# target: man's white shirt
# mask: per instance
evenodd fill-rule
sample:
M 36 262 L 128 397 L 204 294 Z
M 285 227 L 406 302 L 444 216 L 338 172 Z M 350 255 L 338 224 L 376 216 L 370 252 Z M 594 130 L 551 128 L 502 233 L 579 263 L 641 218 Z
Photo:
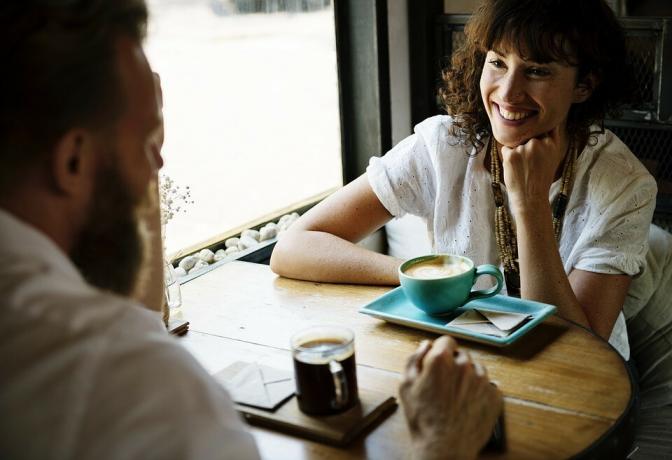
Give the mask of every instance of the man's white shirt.
M 167 334 L 158 314 L 135 304 L 131 300 L 103 292 L 88 285 L 65 254 L 42 233 L 0 209 L 0 458 L 59 459 L 71 458 L 96 459 L 153 459 L 178 458 L 211 459 L 219 458 L 256 459 L 259 455 L 252 438 L 236 413 L 226 392 L 173 337 Z

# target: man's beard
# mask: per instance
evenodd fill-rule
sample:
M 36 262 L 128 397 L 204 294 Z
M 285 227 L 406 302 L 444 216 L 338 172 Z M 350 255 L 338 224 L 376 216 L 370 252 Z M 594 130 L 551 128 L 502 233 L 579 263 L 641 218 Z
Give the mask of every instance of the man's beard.
M 135 287 L 144 256 L 145 243 L 140 228 L 138 216 L 138 204 L 129 191 L 116 165 L 109 165 L 98 172 L 93 197 L 88 213 L 87 221 L 73 247 L 70 255 L 73 262 L 79 269 L 83 277 L 93 286 L 125 296 L 131 295 Z

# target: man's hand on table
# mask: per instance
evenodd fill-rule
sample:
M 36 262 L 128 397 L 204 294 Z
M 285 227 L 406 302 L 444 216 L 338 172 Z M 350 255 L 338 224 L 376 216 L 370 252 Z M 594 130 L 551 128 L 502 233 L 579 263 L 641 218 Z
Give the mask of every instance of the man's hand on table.
M 451 337 L 443 336 L 433 342 L 425 341 L 408 360 L 404 381 L 400 388 L 400 397 L 412 437 L 414 459 L 464 459 L 475 458 L 488 440 L 502 408 L 502 396 L 498 389 L 490 383 L 485 368 L 472 360 L 468 354 L 459 350 L 455 341 Z

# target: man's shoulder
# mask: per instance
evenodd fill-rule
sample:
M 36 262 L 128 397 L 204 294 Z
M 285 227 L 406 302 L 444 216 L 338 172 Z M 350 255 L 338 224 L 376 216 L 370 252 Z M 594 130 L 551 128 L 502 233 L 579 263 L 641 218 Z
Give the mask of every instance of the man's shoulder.
M 25 269 L 2 270 L 3 281 L 0 285 L 0 292 L 4 297 L 2 308 L 5 326 L 27 334 L 34 334 L 39 330 L 40 337 L 47 338 L 53 336 L 54 340 L 71 343 L 91 337 L 102 337 L 122 331 L 132 336 L 137 332 L 162 331 L 160 315 L 141 306 L 130 299 L 97 289 L 82 282 L 74 281 L 55 271 L 29 266 Z
M 224 448 L 227 444 L 250 457 L 256 457 L 253 441 L 234 412 L 227 393 L 177 340 L 166 332 L 158 314 L 139 306 L 129 299 L 83 286 L 51 286 L 49 276 L 38 276 L 25 285 L 15 287 L 14 296 L 23 298 L 7 310 L 9 322 L 0 327 L 5 333 L 0 339 L 0 354 L 9 367 L 0 382 L 0 408 L 12 418 L 17 417 L 16 435 L 47 430 L 34 450 L 43 452 L 68 446 L 69 452 L 85 458 L 103 458 L 118 448 L 139 454 L 149 451 L 169 452 L 199 452 L 201 448 Z M 28 413 L 23 410 L 30 405 L 40 407 L 40 411 Z M 46 281 L 47 287 L 32 284 Z M 206 454 L 198 458 L 214 458 Z M 54 426 L 53 420 L 63 421 Z
M 212 458 L 207 451 L 225 448 L 240 452 L 240 458 L 257 458 L 254 442 L 241 422 L 226 391 L 175 338 L 156 328 L 140 330 L 136 327 L 125 328 L 125 323 L 146 316 L 130 309 L 109 332 L 106 349 L 100 358 L 82 420 L 83 438 L 98 437 L 97 445 L 88 445 L 91 459 L 97 457 L 106 444 L 112 449 L 118 443 L 132 438 L 131 433 L 144 432 L 143 439 L 135 439 L 141 450 L 159 450 L 168 453 L 189 450 L 197 458 Z M 168 432 L 177 434 L 167 436 Z
M 27 380 L 40 398 L 49 399 L 56 395 L 48 389 L 55 384 L 64 389 L 70 386 L 88 387 L 101 368 L 108 367 L 119 354 L 125 354 L 129 349 L 145 353 L 155 347 L 175 346 L 166 332 L 158 313 L 145 309 L 129 299 L 99 290 L 82 283 L 72 282 L 58 273 L 15 270 L 11 273 L 3 271 L 3 281 L 0 285 L 0 291 L 4 296 L 2 307 L 3 321 L 0 325 L 0 355 L 6 359 L 10 368 L 3 383 L 9 387 Z

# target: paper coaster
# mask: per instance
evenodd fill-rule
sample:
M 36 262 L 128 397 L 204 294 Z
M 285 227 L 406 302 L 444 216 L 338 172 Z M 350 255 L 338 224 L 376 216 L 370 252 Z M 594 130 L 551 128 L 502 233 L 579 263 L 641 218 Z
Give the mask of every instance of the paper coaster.
M 481 334 L 491 335 L 498 337 L 506 337 L 527 322 L 532 316 L 528 314 L 509 312 L 492 311 L 483 309 L 469 309 L 445 325 L 450 326 L 457 327 Z
M 213 375 L 229 392 L 234 402 L 272 411 L 276 409 L 281 403 L 294 394 L 295 388 L 293 373 L 289 371 L 281 370 L 255 363 L 244 362 L 238 361 Z
M 340 414 L 319 417 L 307 415 L 300 411 L 296 397 L 292 397 L 274 412 L 270 412 L 244 405 L 237 404 L 236 408 L 250 424 L 286 433 L 292 435 L 323 443 L 341 447 L 350 443 L 369 428 L 383 420 L 397 408 L 396 398 L 378 392 L 360 388 L 359 393 L 360 404 Z

